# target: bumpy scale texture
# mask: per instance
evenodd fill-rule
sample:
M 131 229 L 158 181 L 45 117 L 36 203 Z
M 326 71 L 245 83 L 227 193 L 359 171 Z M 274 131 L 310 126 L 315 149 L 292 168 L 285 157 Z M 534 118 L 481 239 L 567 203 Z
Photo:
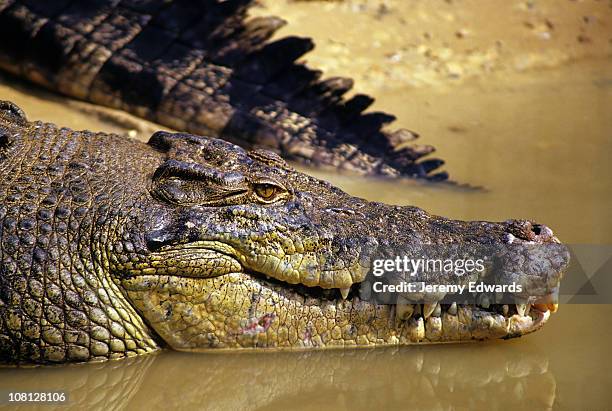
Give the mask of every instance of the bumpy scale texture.
M 295 61 L 314 46 L 309 38 L 288 37 L 271 42 L 267 40 L 285 23 L 279 18 L 246 18 L 253 0 L 200 0 L 191 2 L 160 0 L 104 0 L 93 3 L 76 0 L 35 1 L 3 0 L 0 4 L 0 36 L 11 41 L 0 41 L 0 68 L 66 95 L 103 105 L 122 109 L 181 131 L 224 138 L 245 147 L 260 146 L 275 150 L 285 157 L 311 164 L 328 166 L 368 175 L 409 176 L 440 180 L 448 178 L 446 172 L 435 171 L 443 164 L 441 160 L 423 157 L 434 151 L 432 146 L 412 144 L 416 134 L 406 130 L 385 132 L 382 127 L 393 120 L 395 116 L 378 112 L 364 113 L 374 100 L 360 93 L 347 100 L 342 96 L 352 88 L 352 80 L 345 78 L 321 79 L 321 73 Z
M 536 330 L 550 315 L 547 306 L 511 308 L 482 301 L 480 305 L 415 304 L 409 301 L 383 304 L 363 298 L 358 287 L 370 280 L 373 258 L 392 258 L 398 249 L 410 255 L 423 255 L 423 245 L 494 245 L 506 265 L 496 263 L 496 270 L 517 282 L 540 284 L 542 296 L 555 290 L 568 259 L 562 250 L 531 246 L 559 243 L 547 227 L 526 221 L 511 220 L 501 223 L 455 221 L 431 215 L 415 207 L 391 206 L 355 198 L 326 183 L 296 171 L 275 153 L 263 150 L 248 151 L 223 140 L 187 134 L 156 132 L 147 144 L 107 134 L 75 131 L 40 122 L 28 122 L 18 106 L 0 101 L 0 361 L 11 363 L 46 363 L 108 359 L 146 353 L 165 345 L 178 350 L 268 348 L 309 348 L 388 345 L 512 337 Z M 436 281 L 459 281 L 440 273 Z
M 120 232 L 100 231 L 102 227 L 120 225 L 122 216 L 116 211 L 139 206 L 124 191 L 115 188 L 129 182 L 121 180 L 122 175 L 132 175 L 137 163 L 130 162 L 119 152 L 131 149 L 119 138 L 85 132 L 76 132 L 46 124 L 27 124 L 22 131 L 30 136 L 29 141 L 13 140 L 15 129 L 0 127 L 0 325 L 0 357 L 11 362 L 51 362 L 80 361 L 123 357 L 152 351 L 158 346 L 141 318 L 104 271 L 103 250 L 110 238 L 118 238 Z M 143 161 L 150 157 L 141 152 Z M 129 249 L 133 246 L 126 241 L 125 248 Z

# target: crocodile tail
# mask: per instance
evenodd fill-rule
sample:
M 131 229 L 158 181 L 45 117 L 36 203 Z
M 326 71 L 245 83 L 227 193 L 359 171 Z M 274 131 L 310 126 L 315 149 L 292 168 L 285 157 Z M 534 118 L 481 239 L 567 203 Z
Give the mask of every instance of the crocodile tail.
M 444 181 L 448 174 L 438 171 L 443 161 L 425 157 L 435 150 L 430 146 L 413 144 L 417 135 L 407 130 L 385 131 L 384 127 L 395 119 L 393 115 L 366 111 L 374 99 L 359 93 L 348 99 L 343 96 L 353 87 L 352 80 L 344 78 L 322 79 L 319 71 L 307 67 L 298 60 L 314 46 L 308 38 L 288 37 L 272 41 L 271 37 L 285 22 L 277 17 L 247 17 L 252 0 L 201 0 L 197 1 L 139 0 L 56 0 L 50 3 L 24 0 L 1 0 L 0 5 L 0 37 L 11 41 L 0 41 L 0 68 L 72 97 L 124 110 L 175 129 L 196 134 L 219 136 L 245 146 L 262 146 L 275 150 L 287 158 L 311 164 L 329 166 L 369 175 L 408 176 Z

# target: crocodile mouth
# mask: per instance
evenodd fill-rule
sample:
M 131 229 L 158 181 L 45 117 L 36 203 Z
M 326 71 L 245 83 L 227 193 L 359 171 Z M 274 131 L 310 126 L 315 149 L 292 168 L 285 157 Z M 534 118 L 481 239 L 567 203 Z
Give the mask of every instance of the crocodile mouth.
M 547 303 L 491 304 L 484 302 L 482 297 L 488 294 L 482 293 L 474 296 L 474 300 L 482 303 L 466 304 L 457 303 L 447 304 L 439 302 L 416 304 L 383 304 L 390 308 L 390 320 L 400 325 L 412 321 L 423 322 L 425 327 L 429 319 L 442 319 L 446 317 L 456 317 L 460 323 L 469 324 L 475 320 L 492 327 L 507 330 L 507 334 L 499 337 L 504 338 L 518 337 L 537 330 L 549 319 L 550 315 L 558 310 L 557 296 L 552 294 L 538 299 Z M 336 288 L 325 289 L 317 286 L 311 287 L 301 284 L 290 284 L 258 272 L 246 269 L 244 273 L 252 277 L 266 287 L 282 287 L 294 293 L 296 297 L 324 301 L 338 305 L 345 303 L 361 306 L 365 305 L 376 306 L 375 302 L 360 299 L 362 285 L 358 283 L 351 285 L 349 294 L 343 295 L 343 290 Z M 483 339 L 489 338 L 483 333 Z
M 470 328 L 470 339 L 511 338 L 521 336 L 539 329 L 557 309 L 556 299 L 553 295 L 545 297 L 546 303 L 530 303 L 526 301 L 514 304 L 490 303 L 484 298 L 485 294 L 475 295 L 474 304 L 432 302 L 427 304 L 379 304 L 360 298 L 362 283 L 354 283 L 349 289 L 325 288 L 297 283 L 289 283 L 264 272 L 246 266 L 246 258 L 232 246 L 220 241 L 210 240 L 202 240 L 183 244 L 167 244 L 152 252 L 152 262 L 146 267 L 130 271 L 131 277 L 143 286 L 158 287 L 159 281 L 148 281 L 152 276 L 166 278 L 165 283 L 171 283 L 176 280 L 186 280 L 198 283 L 209 281 L 221 277 L 234 277 L 236 281 L 256 283 L 262 289 L 272 290 L 283 299 L 304 303 L 333 305 L 338 307 L 349 306 L 353 309 L 370 310 L 385 306 L 388 311 L 388 320 L 396 327 L 409 326 L 415 328 L 423 327 L 425 335 L 428 327 L 436 327 L 442 324 L 442 333 L 445 324 L 455 324 L 459 327 Z M 449 336 L 440 340 L 457 341 Z
M 551 302 L 545 303 L 489 304 L 485 303 L 477 304 L 463 304 L 459 303 L 447 304 L 437 302 L 426 304 L 383 304 L 390 308 L 390 321 L 400 326 L 404 323 L 416 322 L 417 326 L 421 323 L 426 327 L 430 318 L 434 321 L 456 318 L 458 322 L 469 326 L 474 322 L 480 322 L 481 337 L 475 339 L 504 338 L 508 339 L 521 336 L 535 331 L 542 327 L 548 320 L 551 314 L 558 310 L 558 303 L 554 302 L 557 298 L 554 294 L 541 298 Z M 347 303 L 356 306 L 376 306 L 376 303 L 359 299 L 361 284 L 357 283 L 352 285 L 348 294 L 344 296 L 339 288 L 326 289 L 317 286 L 311 287 L 300 284 L 290 284 L 261 273 L 247 269 L 243 272 L 252 277 L 266 287 L 283 287 L 298 298 L 324 301 L 337 305 Z M 475 295 L 475 301 L 482 301 L 485 294 Z M 497 330 L 494 335 L 487 335 L 488 328 Z M 505 330 L 505 335 L 498 330 Z

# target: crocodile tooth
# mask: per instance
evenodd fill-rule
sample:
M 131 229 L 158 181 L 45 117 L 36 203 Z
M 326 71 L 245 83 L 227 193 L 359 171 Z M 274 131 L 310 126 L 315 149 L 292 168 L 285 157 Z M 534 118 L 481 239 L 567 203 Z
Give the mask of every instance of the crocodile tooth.
M 504 316 L 507 316 L 509 311 L 509 307 L 506 303 L 504 306 L 503 304 L 502 311 Z
M 423 304 L 423 317 L 426 319 L 432 314 L 438 304 L 439 303 L 433 303 L 431 304 Z
M 448 309 L 447 312 L 452 315 L 457 315 L 457 306 L 456 302 L 453 302 Z
M 432 313 L 432 316 L 435 317 L 440 317 L 441 315 L 441 306 L 440 304 L 436 304 L 435 308 Z
M 339 289 L 343 299 L 346 300 L 348 296 L 350 289 L 350 287 L 346 287 L 348 288 L 341 288 Z
M 396 315 L 399 319 L 403 320 L 407 320 L 411 318 L 414 312 L 414 306 L 411 304 L 397 304 L 396 307 Z
M 525 313 L 527 309 L 527 305 L 529 304 L 515 304 L 517 312 L 520 316 L 525 316 Z
M 533 308 L 537 309 L 538 311 L 545 312 L 549 310 L 548 304 L 533 304 Z

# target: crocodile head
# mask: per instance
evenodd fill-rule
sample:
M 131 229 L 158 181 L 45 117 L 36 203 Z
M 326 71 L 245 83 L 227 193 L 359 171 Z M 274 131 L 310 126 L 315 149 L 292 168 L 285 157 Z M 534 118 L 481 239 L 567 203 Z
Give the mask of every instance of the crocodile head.
M 155 133 L 148 145 L 111 134 L 76 131 L 40 122 L 28 122 L 23 112 L 12 103 L 0 102 L 0 362 L 21 363 L 77 362 L 117 358 L 153 351 L 164 343 L 176 349 L 279 347 L 319 347 L 365 345 L 384 345 L 513 337 L 535 330 L 544 323 L 555 306 L 549 295 L 554 294 L 569 258 L 549 228 L 526 221 L 513 220 L 500 223 L 454 221 L 430 215 L 415 207 L 390 206 L 353 197 L 328 184 L 294 170 L 270 151 L 248 151 L 222 140 L 183 134 Z M 466 285 L 470 282 L 520 284 L 524 290 L 477 291 L 473 301 L 450 301 L 446 292 L 375 293 L 377 285 L 425 284 Z M 378 278 L 379 263 L 401 257 L 454 260 L 482 256 L 484 269 L 460 276 L 437 267 L 409 274 L 398 269 Z
M 327 183 L 294 170 L 276 154 L 261 150 L 246 151 L 224 140 L 161 132 L 154 134 L 148 144 L 163 155 L 162 163 L 151 175 L 146 202 L 121 225 L 120 241 L 109 243 L 107 251 L 112 277 L 139 313 L 163 340 L 175 349 L 271 347 L 312 347 L 396 344 L 514 337 L 538 329 L 557 307 L 548 295 L 553 294 L 568 261 L 566 251 L 545 246 L 559 244 L 548 227 L 526 221 L 511 220 L 501 223 L 454 221 L 430 215 L 415 207 L 390 206 L 353 197 Z M 461 276 L 440 273 L 403 276 L 397 272 L 386 283 L 467 285 L 497 275 L 496 280 L 518 283 L 531 291 L 474 292 L 472 303 L 443 300 L 445 292 L 392 294 L 372 299 L 373 265 L 384 258 L 393 259 L 400 255 L 450 259 L 465 256 L 466 246 L 487 249 L 483 271 Z M 514 304 L 501 300 L 512 296 Z

